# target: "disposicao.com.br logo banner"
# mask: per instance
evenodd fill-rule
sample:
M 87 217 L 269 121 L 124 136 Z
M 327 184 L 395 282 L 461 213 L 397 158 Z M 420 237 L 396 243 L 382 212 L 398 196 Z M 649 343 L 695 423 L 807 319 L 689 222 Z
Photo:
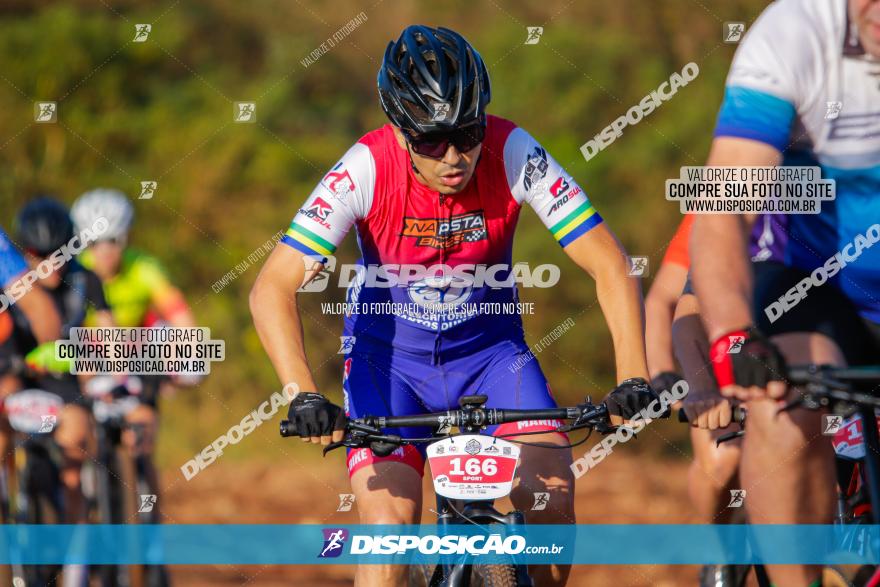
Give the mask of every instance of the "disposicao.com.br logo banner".
M 578 564 L 880 564 L 880 526 L 790 525 L 537 525 L 533 526 L 415 525 L 162 525 L 4 525 L 0 527 L 0 564 L 179 564 L 202 565 L 228 564 L 291 565 L 383 563 L 390 564 L 413 564 L 469 561 L 475 564 L 540 564 L 555 563 Z

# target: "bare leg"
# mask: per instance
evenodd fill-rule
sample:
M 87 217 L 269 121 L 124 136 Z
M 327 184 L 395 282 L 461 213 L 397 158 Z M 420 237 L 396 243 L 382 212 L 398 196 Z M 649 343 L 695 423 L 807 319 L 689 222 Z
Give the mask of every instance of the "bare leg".
M 734 487 L 741 456 L 741 440 L 729 441 L 719 446 L 715 444 L 717 438 L 738 428 L 737 424 L 723 429 L 711 430 L 692 428 L 690 433 L 694 454 L 694 460 L 689 468 L 688 483 L 689 493 L 703 523 L 729 522 L 730 510 L 726 507 L 729 502 L 729 489 Z M 708 357 L 708 340 L 699 315 L 699 307 L 696 296 L 683 294 L 676 308 L 673 335 L 675 353 L 692 394 L 718 394 Z
M 414 524 L 420 522 L 422 498 L 422 479 L 418 472 L 408 465 L 402 463 L 386 461 L 372 464 L 356 471 L 352 476 L 351 481 L 352 490 L 355 496 L 361 524 Z M 358 587 L 406 587 L 408 566 L 402 565 L 371 565 L 358 565 L 354 584 Z
M 572 462 L 571 450 L 525 446 L 521 446 L 520 463 L 514 487 L 510 497 L 515 508 L 524 512 L 528 524 L 575 524 L 574 497 L 574 477 L 570 467 Z M 529 566 L 529 572 L 536 587 L 560 587 L 565 585 L 571 569 L 570 565 L 553 564 Z M 558 445 L 564 445 L 569 442 L 558 433 L 522 436 L 516 438 L 533 443 L 542 443 Z M 545 510 L 532 510 L 535 492 L 549 492 L 549 500 Z
M 91 455 L 92 440 L 90 415 L 83 407 L 75 404 L 68 404 L 62 409 L 55 435 L 55 440 L 61 449 L 64 456 L 64 460 L 61 472 L 61 478 L 65 495 L 65 522 L 71 524 L 86 522 L 86 514 L 81 485 L 81 470 L 83 462 Z
M 835 506 L 835 475 L 833 450 L 829 437 L 820 435 L 822 412 L 800 409 L 777 415 L 778 403 L 764 398 L 748 402 L 749 420 L 744 444 L 741 472 L 743 488 L 747 490 L 745 505 L 751 522 L 757 524 L 832 524 Z M 773 338 L 789 364 L 821 363 L 843 365 L 845 361 L 835 343 L 823 335 L 804 333 L 791 333 Z M 774 584 L 786 587 L 806 586 L 820 579 L 822 567 L 801 565 L 768 566 L 768 571 Z

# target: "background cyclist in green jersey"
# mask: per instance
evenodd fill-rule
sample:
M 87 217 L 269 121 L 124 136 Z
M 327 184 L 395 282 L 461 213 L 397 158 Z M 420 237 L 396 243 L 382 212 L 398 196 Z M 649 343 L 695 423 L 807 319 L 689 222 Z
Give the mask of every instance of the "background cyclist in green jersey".
M 118 190 L 96 189 L 80 195 L 72 207 L 71 214 L 78 230 L 93 223 L 102 216 L 108 223 L 108 229 L 79 258 L 83 265 L 97 274 L 103 283 L 105 295 L 117 326 L 126 327 L 154 326 L 159 320 L 166 326 L 185 328 L 195 326 L 195 321 L 182 293 L 169 281 L 157 260 L 147 254 L 127 247 L 129 231 L 134 218 L 134 209 L 127 196 Z M 148 457 L 149 467 L 148 473 L 153 487 L 158 487 L 152 456 L 158 422 L 157 405 L 159 392 L 155 390 L 142 396 L 140 405 L 126 415 L 127 422 L 141 426 L 145 434 L 137 449 Z M 134 447 L 134 434 L 125 434 L 125 441 L 129 446 Z M 91 314 L 86 319 L 86 326 L 97 326 Z M 152 388 L 150 377 L 145 380 L 145 391 Z M 199 379 L 184 382 L 191 385 L 197 383 Z

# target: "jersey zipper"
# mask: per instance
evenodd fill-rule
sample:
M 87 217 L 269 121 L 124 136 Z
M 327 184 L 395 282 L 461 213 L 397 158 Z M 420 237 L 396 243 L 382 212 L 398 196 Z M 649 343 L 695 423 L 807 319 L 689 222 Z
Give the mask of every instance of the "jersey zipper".
M 440 363 L 440 358 L 443 320 L 442 313 L 437 311 L 437 330 L 435 336 L 434 347 L 432 359 L 432 364 L 436 366 Z M 438 234 L 439 245 L 440 253 L 440 266 L 444 265 L 446 260 L 445 256 L 446 242 L 447 244 L 446 236 Z M 446 201 L 446 197 L 443 193 L 438 193 L 438 220 L 450 216 L 444 213 L 444 208 Z M 438 232 L 439 234 L 439 224 L 438 226 Z

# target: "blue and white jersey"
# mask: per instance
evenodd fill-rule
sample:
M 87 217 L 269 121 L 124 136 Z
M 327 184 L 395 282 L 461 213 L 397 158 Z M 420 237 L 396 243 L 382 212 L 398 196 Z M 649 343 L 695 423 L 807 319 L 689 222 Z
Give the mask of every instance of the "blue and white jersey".
M 0 227 L 0 289 L 6 288 L 27 269 L 27 265 L 24 259 L 21 255 L 15 248 L 5 232 Z
M 714 136 L 741 137 L 767 143 L 782 152 L 784 165 L 815 165 L 821 167 L 823 178 L 836 180 L 836 202 L 823 202 L 821 214 L 790 216 L 785 263 L 811 272 L 852 242 L 880 221 L 880 62 L 864 52 L 847 12 L 847 0 L 778 0 L 769 5 L 746 34 L 736 54 L 727 79 L 725 94 Z M 848 264 L 832 281 L 855 303 L 861 313 L 870 320 L 880 323 L 880 243 L 862 250 L 860 255 L 850 262 L 854 250 L 851 246 L 842 252 Z

